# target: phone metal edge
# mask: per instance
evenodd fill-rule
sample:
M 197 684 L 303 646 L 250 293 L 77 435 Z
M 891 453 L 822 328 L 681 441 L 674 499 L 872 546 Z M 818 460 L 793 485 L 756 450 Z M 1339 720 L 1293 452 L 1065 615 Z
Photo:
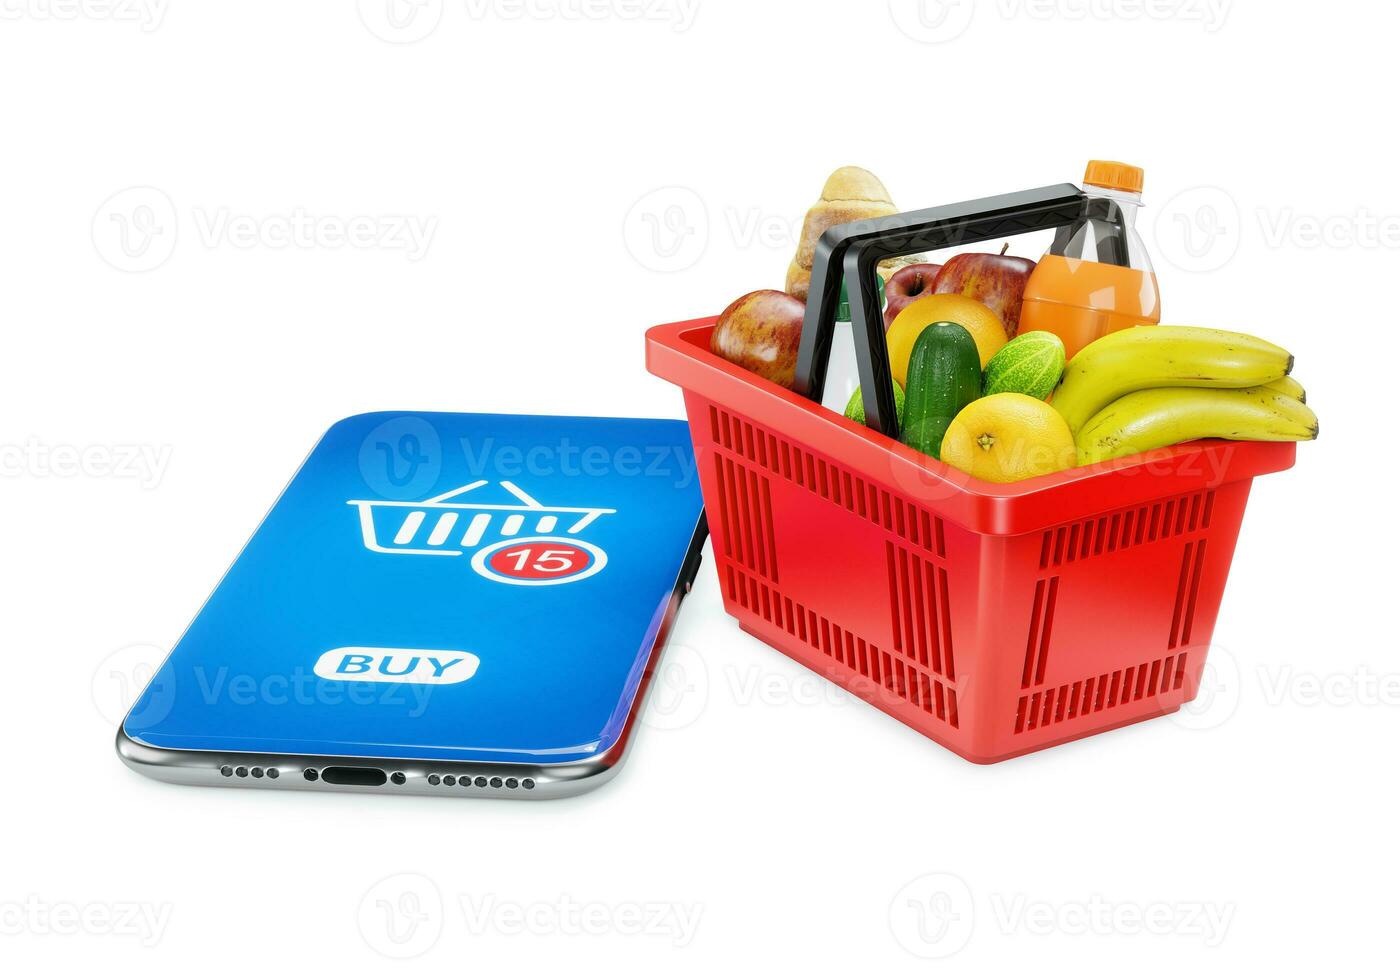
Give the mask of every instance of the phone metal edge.
M 615 776 L 630 750 L 633 730 L 644 707 L 653 677 L 681 604 L 697 577 L 708 526 L 703 509 L 697 522 L 621 732 L 609 748 L 589 758 L 566 763 L 468 762 L 394 758 L 287 754 L 160 748 L 134 739 L 125 731 L 126 717 L 118 726 L 114 749 L 125 766 L 144 776 L 168 783 L 231 788 L 278 789 L 503 799 L 555 799 L 578 795 L 601 786 Z M 305 777 L 306 771 L 338 766 L 372 768 L 405 775 L 401 785 L 388 781 L 378 786 L 334 784 Z M 223 766 L 279 770 L 278 778 L 223 776 Z M 453 776 L 454 786 L 440 781 L 443 776 Z M 514 789 L 504 785 L 511 778 L 520 784 Z M 437 785 L 427 782 L 430 774 L 440 777 Z M 476 786 L 477 777 L 485 777 L 487 786 Z M 534 782 L 533 788 L 523 788 L 526 778 Z

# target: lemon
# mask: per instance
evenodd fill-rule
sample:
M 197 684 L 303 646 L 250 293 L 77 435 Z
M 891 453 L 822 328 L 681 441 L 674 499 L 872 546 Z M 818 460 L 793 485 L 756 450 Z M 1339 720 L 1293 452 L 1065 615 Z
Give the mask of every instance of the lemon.
M 1024 394 L 1007 392 L 983 397 L 967 405 L 951 422 L 942 442 L 940 457 L 944 462 L 981 480 L 1005 483 L 1055 472 L 1076 465 L 1076 451 L 1073 436 L 1063 417 L 1049 404 Z
M 886 336 L 892 375 L 901 385 L 905 385 L 908 363 L 916 340 L 925 327 L 938 321 L 951 321 L 964 327 L 972 336 L 977 348 L 981 365 L 984 369 L 991 358 L 1007 341 L 1000 317 L 986 305 L 960 294 L 935 294 L 914 300 L 894 317 Z

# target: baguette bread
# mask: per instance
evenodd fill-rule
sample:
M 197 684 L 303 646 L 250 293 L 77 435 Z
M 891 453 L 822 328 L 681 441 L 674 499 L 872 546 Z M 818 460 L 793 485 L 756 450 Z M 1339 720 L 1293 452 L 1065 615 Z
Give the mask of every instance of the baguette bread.
M 805 302 L 808 294 L 815 245 L 822 234 L 831 226 L 859 220 L 883 217 L 897 213 L 886 188 L 875 175 L 859 167 L 845 166 L 833 172 L 828 178 L 822 190 L 821 199 L 809 209 L 806 215 L 796 253 L 788 269 L 785 291 Z M 904 262 L 895 259 L 880 264 L 881 274 L 888 278 L 889 272 Z

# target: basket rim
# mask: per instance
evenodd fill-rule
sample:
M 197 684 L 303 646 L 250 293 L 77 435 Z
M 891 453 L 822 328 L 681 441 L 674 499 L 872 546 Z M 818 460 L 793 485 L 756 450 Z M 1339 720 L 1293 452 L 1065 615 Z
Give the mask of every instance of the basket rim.
M 1292 467 L 1297 444 L 1205 439 L 1009 483 L 979 480 L 727 361 L 709 350 L 708 338 L 718 318 L 711 316 L 657 325 L 646 332 L 648 371 L 723 406 L 739 397 L 750 400 L 769 417 L 765 423 L 785 437 L 810 446 L 822 446 L 822 452 L 865 472 L 878 463 L 903 472 L 907 480 L 922 481 L 937 500 L 961 503 L 954 510 L 966 512 L 966 524 L 995 533 L 1010 533 L 1013 525 L 1027 530 L 1059 523 L 1074 517 L 1040 518 L 1018 512 L 1050 501 L 1092 495 L 1087 507 L 1052 507 L 1060 513 L 1083 509 L 1086 515 L 1117 505 L 1106 497 L 1121 498 L 1123 503 L 1209 488 Z M 731 410 L 753 417 L 753 406 Z

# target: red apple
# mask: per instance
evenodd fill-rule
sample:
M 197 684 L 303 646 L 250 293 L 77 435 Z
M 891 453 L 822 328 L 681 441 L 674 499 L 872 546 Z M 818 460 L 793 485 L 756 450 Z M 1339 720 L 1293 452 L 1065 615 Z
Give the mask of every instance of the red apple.
M 776 290 L 758 290 L 741 296 L 728 306 L 719 318 L 710 343 L 712 352 L 752 372 L 786 387 L 792 387 L 806 304 L 790 295 Z
M 941 268 L 939 264 L 921 263 L 904 266 L 896 271 L 886 284 L 886 305 L 884 313 L 885 327 L 887 331 L 895 317 L 908 304 L 921 296 L 933 294 L 935 280 Z
M 984 304 L 998 314 L 1008 339 L 1014 337 L 1018 328 L 1024 290 L 1036 263 L 1028 258 L 1006 255 L 1004 245 L 1001 254 L 965 253 L 954 256 L 944 264 L 935 282 L 933 291 L 938 294 L 961 294 Z

